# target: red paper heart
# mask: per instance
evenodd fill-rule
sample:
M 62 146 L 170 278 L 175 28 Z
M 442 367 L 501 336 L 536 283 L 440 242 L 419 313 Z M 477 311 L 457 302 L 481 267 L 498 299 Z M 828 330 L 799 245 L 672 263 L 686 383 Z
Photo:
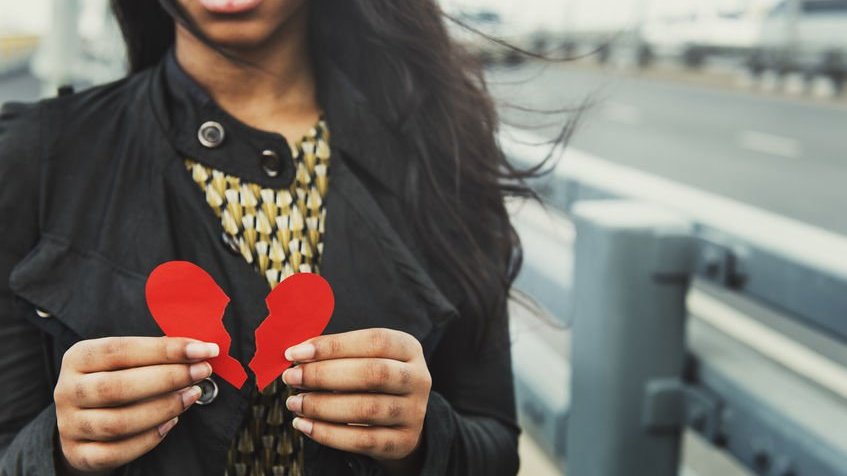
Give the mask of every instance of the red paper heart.
M 334 308 L 334 296 L 330 285 L 318 275 L 309 273 L 299 273 L 291 276 L 275 287 L 265 300 L 270 314 L 255 331 L 256 345 L 256 352 L 249 365 L 256 376 L 258 389 L 262 390 L 266 387 L 285 370 L 293 364 L 284 358 L 284 351 L 288 348 L 321 334 L 328 324 Z
M 222 322 L 224 311 L 230 300 L 209 275 L 201 268 L 189 262 L 174 261 L 160 265 L 149 276 L 146 287 L 147 304 L 155 320 L 166 335 L 173 337 L 187 337 L 219 344 L 220 356 L 209 360 L 215 373 L 237 388 L 241 388 L 247 376 L 239 361 L 229 356 L 231 339 Z M 265 299 L 270 314 L 256 330 L 256 352 L 249 365 L 255 374 L 258 388 L 262 390 L 292 364 L 284 356 L 285 349 L 321 334 L 328 324 L 334 308 L 334 297 L 330 285 L 319 275 L 308 273 L 298 273 L 281 282 Z
M 222 321 L 225 310 L 230 300 L 226 294 L 203 269 L 191 263 L 182 261 L 171 261 L 159 266 L 149 275 L 146 286 L 146 300 L 150 311 L 158 325 L 168 337 L 185 337 L 218 344 L 220 348 L 219 356 L 209 360 L 214 372 L 237 388 L 241 388 L 248 376 L 239 361 L 229 356 L 231 339 Z

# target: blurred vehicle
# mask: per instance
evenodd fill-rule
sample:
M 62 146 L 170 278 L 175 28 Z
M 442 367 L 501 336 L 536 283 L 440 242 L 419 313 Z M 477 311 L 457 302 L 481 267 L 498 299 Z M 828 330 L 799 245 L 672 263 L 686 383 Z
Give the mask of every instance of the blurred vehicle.
M 530 36 L 521 28 L 514 24 L 505 23 L 501 14 L 495 10 L 481 9 L 479 10 L 461 10 L 451 15 L 456 20 L 451 24 L 451 34 L 485 65 L 501 64 L 514 65 L 521 63 L 526 59 L 521 53 L 498 42 L 501 41 L 521 49 L 526 49 L 531 41 Z
M 847 0 L 754 0 L 736 9 L 721 9 L 700 1 L 687 13 L 677 16 L 658 16 L 645 23 L 641 34 L 642 44 L 650 58 L 661 56 L 678 57 L 686 66 L 699 67 L 712 56 L 727 56 L 745 59 L 754 74 L 759 74 L 766 70 L 772 70 L 778 74 L 797 73 L 828 76 L 842 85 L 847 74 Z
M 641 29 L 640 36 L 642 53 L 648 61 L 640 61 L 642 65 L 658 57 L 677 58 L 688 67 L 699 67 L 711 56 L 725 56 L 738 57 L 745 56 L 758 42 L 761 25 L 747 5 L 740 4 L 719 6 L 713 2 L 699 1 L 685 4 L 688 8 L 683 11 L 654 11 Z
M 28 34 L 0 34 L 0 75 L 23 70 L 29 63 L 39 44 L 39 36 Z
M 842 89 L 847 73 L 847 0 L 777 0 L 762 16 L 760 36 L 749 57 L 749 67 L 756 75 L 766 70 L 773 70 L 780 74 L 796 72 L 812 75 L 816 74 L 831 77 Z
M 684 2 L 663 2 L 643 0 L 622 0 L 612 9 L 600 0 L 591 3 L 569 0 L 563 8 L 568 13 L 566 23 L 557 31 L 549 32 L 540 44 L 549 50 L 550 44 L 574 54 L 584 54 L 595 50 L 598 62 L 619 61 L 644 67 L 658 60 L 671 59 L 694 69 L 715 58 L 728 58 L 735 66 L 747 64 L 755 75 L 769 70 L 779 75 L 798 72 L 806 77 L 824 76 L 834 81 L 838 89 L 842 89 L 847 77 L 847 0 L 692 0 Z

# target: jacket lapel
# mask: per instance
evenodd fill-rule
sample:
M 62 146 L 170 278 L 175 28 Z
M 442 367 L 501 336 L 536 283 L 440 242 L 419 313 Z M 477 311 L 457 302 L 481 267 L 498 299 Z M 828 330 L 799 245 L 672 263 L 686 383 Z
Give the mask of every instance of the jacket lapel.
M 359 174 L 366 174 L 371 181 L 389 192 L 388 199 L 401 201 L 411 153 L 403 144 L 396 131 L 381 119 L 355 84 L 331 61 L 323 59 L 318 62 L 319 78 L 319 99 L 324 108 L 332 135 L 333 158 L 330 168 L 330 188 L 327 204 L 327 225 L 321 271 L 334 287 L 337 297 L 337 310 L 327 332 L 340 332 L 353 329 L 383 327 L 404 330 L 422 341 L 432 330 L 458 315 L 457 309 L 434 282 L 413 250 L 414 243 L 406 243 Z
M 325 243 L 320 272 L 332 284 L 336 297 L 336 310 L 328 328 L 327 333 L 345 332 L 356 329 L 385 327 L 405 331 L 422 340 L 437 326 L 445 323 L 458 314 L 452 303 L 444 296 L 392 226 L 373 197 L 347 165 L 344 153 L 336 152 L 332 166 L 330 191 L 327 202 L 327 227 L 324 239 Z

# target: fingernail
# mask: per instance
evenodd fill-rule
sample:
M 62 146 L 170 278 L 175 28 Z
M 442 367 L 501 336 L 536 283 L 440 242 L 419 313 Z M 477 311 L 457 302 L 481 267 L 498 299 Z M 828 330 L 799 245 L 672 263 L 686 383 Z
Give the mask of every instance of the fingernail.
M 292 424 L 295 429 L 307 435 L 311 435 L 313 428 L 313 423 L 309 420 L 298 417 L 293 420 Z
M 188 408 L 196 402 L 202 394 L 202 389 L 198 386 L 193 386 L 189 388 L 182 391 L 180 395 L 182 400 L 184 410 Z
M 175 417 L 167 422 L 162 424 L 157 427 L 159 435 L 163 438 L 171 431 L 178 421 L 178 417 Z
M 302 413 L 302 408 L 303 396 L 299 394 L 298 395 L 294 395 L 290 397 L 286 400 L 286 406 L 291 412 L 298 413 Z
M 187 358 L 193 360 L 213 358 L 218 356 L 220 352 L 219 346 L 213 343 L 195 342 L 187 343 L 185 350 Z
M 316 352 L 315 346 L 310 343 L 305 343 L 290 348 L 286 350 L 285 355 L 286 360 L 293 362 L 299 362 L 313 359 Z
M 286 385 L 293 386 L 298 386 L 302 384 L 302 371 L 299 367 L 295 367 L 287 370 L 283 373 L 283 380 Z
M 189 372 L 191 377 L 193 381 L 199 381 L 204 379 L 210 376 L 212 372 L 212 368 L 210 364 L 206 362 L 199 362 L 201 363 L 196 363 L 190 366 Z

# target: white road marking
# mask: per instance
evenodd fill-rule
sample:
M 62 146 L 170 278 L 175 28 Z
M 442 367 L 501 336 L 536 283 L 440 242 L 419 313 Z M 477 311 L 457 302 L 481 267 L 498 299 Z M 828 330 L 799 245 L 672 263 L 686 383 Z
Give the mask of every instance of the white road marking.
M 798 140 L 792 138 L 766 133 L 754 131 L 743 131 L 739 137 L 739 142 L 742 148 L 750 151 L 794 159 L 800 158 L 802 152 L 802 148 Z
M 603 116 L 611 121 L 629 125 L 640 125 L 643 121 L 643 115 L 637 107 L 627 104 L 611 101 L 606 103 L 602 109 Z

